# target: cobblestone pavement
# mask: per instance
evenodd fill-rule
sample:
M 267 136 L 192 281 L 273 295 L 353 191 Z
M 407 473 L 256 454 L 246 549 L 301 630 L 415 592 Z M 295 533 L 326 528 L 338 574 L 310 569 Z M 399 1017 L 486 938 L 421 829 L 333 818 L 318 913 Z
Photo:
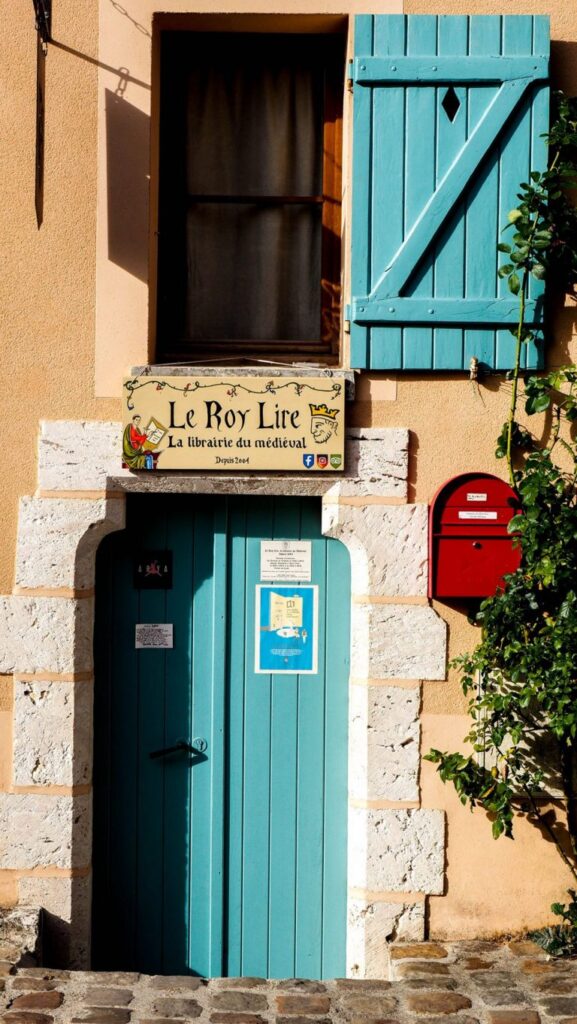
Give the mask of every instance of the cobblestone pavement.
M 323 982 L 300 980 L 271 981 L 255 978 L 205 980 L 191 977 L 144 976 L 132 973 L 69 972 L 35 967 L 15 967 L 8 961 L 0 962 L 0 986 L 3 990 L 0 1020 L 14 1024 L 185 1024 L 189 1022 L 224 1024 L 432 1024 L 577 1024 L 577 961 L 551 961 L 531 943 L 453 942 L 391 945 L 386 979 L 368 981 L 339 979 Z

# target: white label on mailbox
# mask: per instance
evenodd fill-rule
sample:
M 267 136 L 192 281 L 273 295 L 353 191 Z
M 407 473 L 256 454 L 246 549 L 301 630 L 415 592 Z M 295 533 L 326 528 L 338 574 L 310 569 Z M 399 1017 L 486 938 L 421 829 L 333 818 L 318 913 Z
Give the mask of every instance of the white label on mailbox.
M 135 649 L 173 649 L 173 624 L 155 623 L 143 623 L 135 625 Z
M 468 502 L 486 502 L 488 497 L 487 493 L 478 493 L 472 492 L 466 494 L 466 498 Z
M 499 514 L 495 511 L 486 511 L 476 510 L 474 511 L 459 511 L 458 516 L 459 519 L 472 520 L 496 520 Z

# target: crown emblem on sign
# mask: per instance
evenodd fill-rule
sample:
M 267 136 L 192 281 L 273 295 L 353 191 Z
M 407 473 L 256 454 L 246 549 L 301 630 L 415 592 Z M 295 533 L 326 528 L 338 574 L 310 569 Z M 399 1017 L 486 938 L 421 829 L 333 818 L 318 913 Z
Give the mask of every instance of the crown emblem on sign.
M 329 409 L 326 404 L 316 405 L 310 403 L 311 416 L 322 416 L 334 420 L 336 420 L 339 410 L 337 409 Z

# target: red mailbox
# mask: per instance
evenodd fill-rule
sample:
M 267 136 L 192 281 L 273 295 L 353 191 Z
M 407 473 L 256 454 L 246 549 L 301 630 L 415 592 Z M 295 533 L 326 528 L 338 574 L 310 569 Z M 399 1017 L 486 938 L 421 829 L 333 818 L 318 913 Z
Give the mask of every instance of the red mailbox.
M 429 527 L 429 598 L 491 597 L 503 583 L 503 576 L 516 570 L 521 564 L 521 548 L 513 545 L 513 538 L 507 531 L 507 525 L 518 509 L 519 503 L 514 491 L 502 480 L 490 474 L 468 473 L 451 479 L 440 488 L 431 504 Z

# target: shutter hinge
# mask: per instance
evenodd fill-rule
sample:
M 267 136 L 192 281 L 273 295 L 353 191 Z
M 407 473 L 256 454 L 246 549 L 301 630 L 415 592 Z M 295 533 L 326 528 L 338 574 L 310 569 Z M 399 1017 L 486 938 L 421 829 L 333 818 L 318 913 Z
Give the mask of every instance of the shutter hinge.
M 348 92 L 353 93 L 353 61 L 349 60 L 348 64 L 348 68 L 349 74 L 346 81 L 347 88 Z
M 344 333 L 349 334 L 350 334 L 351 330 L 351 321 L 347 318 L 344 322 L 343 329 L 344 327 Z

